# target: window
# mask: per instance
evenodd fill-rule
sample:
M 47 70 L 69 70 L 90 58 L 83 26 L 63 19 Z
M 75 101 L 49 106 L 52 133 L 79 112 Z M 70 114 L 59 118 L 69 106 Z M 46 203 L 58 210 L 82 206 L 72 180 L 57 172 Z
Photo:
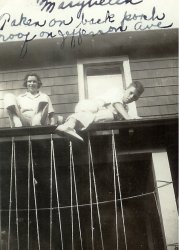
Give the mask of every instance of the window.
M 77 65 L 78 69 L 78 73 L 79 95 L 79 99 L 93 98 L 111 89 L 111 88 L 119 90 L 123 92 L 132 81 L 130 69 L 129 60 L 127 57 L 114 57 L 110 58 L 100 58 L 84 60 L 80 60 Z M 129 114 L 136 116 L 137 112 L 135 102 L 128 104 L 129 110 Z

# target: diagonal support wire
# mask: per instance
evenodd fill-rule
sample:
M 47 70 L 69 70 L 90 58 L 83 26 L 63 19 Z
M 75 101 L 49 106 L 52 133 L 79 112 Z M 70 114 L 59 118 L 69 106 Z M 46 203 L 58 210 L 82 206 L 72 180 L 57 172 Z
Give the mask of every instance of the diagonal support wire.
M 29 250 L 30 244 L 30 174 L 31 170 L 30 172 L 31 168 L 31 152 L 30 154 L 31 150 L 30 145 L 31 144 L 30 140 L 30 136 L 29 135 L 28 146 L 28 193 L 27 197 L 28 195 L 27 199 L 28 197 L 27 212 L 27 218 L 28 216 L 27 221 L 28 219 L 27 224 L 27 228 L 28 226 L 27 231 L 27 250 Z
M 91 226 L 91 236 L 92 246 L 92 250 L 94 250 L 94 228 L 93 213 L 93 205 L 92 190 L 92 180 L 91 165 L 91 160 L 90 153 L 89 140 L 88 142 L 88 159 L 89 163 L 88 161 L 89 169 L 89 183 L 90 199 L 90 210 Z
M 51 151 L 50 166 L 50 250 L 52 250 L 52 227 L 53 213 L 52 208 L 53 200 L 52 193 L 53 179 L 52 175 L 53 165 L 53 160 L 52 153 L 53 155 L 52 148 L 52 143 L 51 144 Z M 50 140 L 52 141 L 52 139 Z M 52 135 L 51 136 L 52 138 Z
M 58 190 L 58 184 L 57 179 L 56 168 L 55 155 L 54 148 L 54 144 L 53 139 L 51 134 L 51 142 L 52 156 L 52 160 L 54 172 L 55 179 L 56 195 L 57 200 L 58 212 L 59 225 L 60 229 L 60 234 L 61 244 L 62 250 L 64 249 L 63 237 L 62 228 L 61 216 L 60 207 L 59 197 Z
M 71 153 L 71 141 L 70 144 L 70 191 L 71 207 L 71 223 L 72 221 L 71 230 L 71 236 L 72 246 L 72 250 L 74 250 L 74 221 L 73 206 L 73 185 L 72 172 L 72 168 L 71 155 L 72 151 Z
M 2 250 L 2 213 L 1 200 L 1 181 L 0 183 L 0 250 Z M 0 171 L 0 175 L 1 177 L 1 173 Z
M 79 210 L 78 194 L 77 191 L 76 178 L 74 165 L 73 152 L 72 146 L 72 142 L 70 142 L 71 160 L 72 168 L 72 172 L 74 184 L 75 192 L 76 206 L 78 219 L 78 223 L 80 238 L 81 249 L 83 250 L 83 243 L 81 229 L 81 224 Z
M 15 191 L 15 197 L 16 213 L 16 225 L 17 241 L 17 248 L 18 250 L 20 249 L 19 238 L 19 224 L 18 220 L 19 222 L 18 215 L 18 198 L 17 183 L 17 176 L 16 161 L 16 153 L 15 146 L 15 142 L 13 141 L 14 146 L 13 147 L 14 152 L 13 155 L 13 159 L 14 171 Z
M 32 173 L 33 185 L 34 199 L 35 205 L 35 209 L 36 223 L 37 237 L 38 245 L 38 249 L 40 250 L 41 246 L 40 248 L 40 241 L 39 228 L 38 215 L 37 202 L 36 193 L 36 189 L 35 185 L 36 185 L 35 181 L 34 166 L 33 159 L 32 148 L 32 144 L 30 139 L 30 151 L 31 167 Z
M 14 138 L 12 138 L 11 156 L 11 163 L 10 178 L 10 187 L 9 202 L 9 215 L 8 219 L 9 217 L 8 228 L 8 250 L 10 250 L 10 244 L 11 228 L 11 217 L 12 201 L 12 187 L 13 179 L 12 181 L 13 171 L 13 167 L 14 151 Z
M 100 214 L 99 203 L 97 189 L 95 174 L 94 169 L 94 165 L 92 152 L 90 139 L 88 136 L 88 141 L 89 153 L 90 163 L 89 161 L 91 168 L 91 170 L 93 181 L 95 193 L 96 203 L 97 209 L 98 219 L 100 231 L 100 235 L 101 239 L 102 249 L 104 250 L 104 244 L 103 235 L 101 221 L 101 216 Z
M 116 177 L 116 171 L 115 160 L 114 145 L 113 136 L 112 138 L 112 147 L 113 163 L 113 175 L 114 191 L 114 197 L 115 203 L 114 201 L 115 207 L 115 219 L 116 235 L 116 249 L 118 250 L 119 248 L 119 238 L 118 223 L 118 218 L 117 203 L 117 192 Z
M 115 164 L 117 177 L 118 186 L 119 190 L 120 202 L 121 208 L 122 218 L 123 228 L 125 243 L 125 248 L 126 250 L 128 249 L 127 242 L 126 230 L 125 223 L 124 213 L 123 204 L 122 198 L 121 187 L 119 176 L 119 168 L 117 158 L 116 148 L 115 141 L 114 132 L 112 129 L 112 141 L 114 153 Z

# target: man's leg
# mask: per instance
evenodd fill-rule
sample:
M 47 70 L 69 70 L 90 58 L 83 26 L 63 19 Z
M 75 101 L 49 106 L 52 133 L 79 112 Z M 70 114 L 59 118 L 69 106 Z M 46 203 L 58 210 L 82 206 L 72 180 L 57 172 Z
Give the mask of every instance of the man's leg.
M 114 120 L 114 116 L 112 112 L 108 109 L 101 109 L 103 110 L 99 110 L 96 114 L 94 120 L 94 122 L 99 123 L 99 122 L 112 121 Z
M 75 108 L 75 113 L 85 112 L 96 113 L 98 111 L 99 107 L 98 108 L 99 104 L 98 106 L 99 103 L 95 100 L 84 99 L 86 100 L 82 100 L 78 102 Z
M 76 118 L 77 117 L 74 117 L 75 114 L 67 118 L 66 122 L 63 124 L 58 126 L 55 131 L 56 134 L 61 135 L 62 133 L 65 134 L 69 137 L 75 138 L 81 141 L 83 141 L 83 138 L 77 134 L 75 130 L 77 122 L 78 122 Z
M 16 96 L 10 93 L 4 96 L 4 106 L 7 111 L 10 121 L 10 126 L 13 127 L 22 127 L 22 123 L 20 117 L 20 113 L 17 103 Z
M 64 124 L 58 126 L 55 131 L 58 135 L 59 134 L 62 132 L 73 137 L 82 141 L 83 141 L 83 138 L 76 133 L 75 129 L 77 128 L 81 130 L 86 128 L 93 122 L 94 118 L 94 114 L 91 114 L 89 111 L 88 113 L 84 112 L 78 112 L 80 113 L 75 113 L 69 116 L 65 122 Z
M 91 123 L 93 123 L 95 116 L 95 114 L 88 112 L 78 112 L 80 113 L 75 113 L 69 116 L 66 120 L 64 124 L 57 126 L 59 127 L 63 126 L 65 128 L 70 128 L 82 130 L 86 129 Z
M 83 100 L 76 105 L 75 109 L 75 113 L 69 116 L 66 120 L 64 124 L 58 126 L 55 131 L 56 131 L 57 134 L 60 134 L 62 132 L 66 134 L 68 134 L 82 141 L 83 141 L 82 137 L 81 137 L 76 133 L 75 129 L 79 128 L 77 129 L 83 130 L 87 128 L 94 120 L 95 116 L 95 112 L 97 111 L 96 103 L 94 106 L 92 102 L 87 100 Z

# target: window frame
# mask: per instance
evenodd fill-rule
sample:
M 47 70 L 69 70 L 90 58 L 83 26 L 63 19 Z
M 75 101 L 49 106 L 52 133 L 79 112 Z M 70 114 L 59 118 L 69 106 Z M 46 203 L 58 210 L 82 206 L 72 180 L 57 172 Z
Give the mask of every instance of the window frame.
M 95 64 L 108 63 L 116 63 L 114 62 L 121 64 L 122 74 L 123 81 L 124 85 L 124 88 L 127 88 L 130 84 L 132 81 L 131 71 L 130 67 L 129 58 L 126 56 L 122 57 L 110 57 L 106 58 L 102 57 L 98 58 L 80 59 L 77 62 L 78 81 L 79 99 L 80 100 L 82 100 L 86 98 L 87 89 L 86 74 L 86 69 L 88 66 L 89 65 L 95 63 Z M 135 101 L 129 104 L 128 105 L 129 111 L 129 115 L 132 114 L 133 116 L 137 116 L 137 110 Z

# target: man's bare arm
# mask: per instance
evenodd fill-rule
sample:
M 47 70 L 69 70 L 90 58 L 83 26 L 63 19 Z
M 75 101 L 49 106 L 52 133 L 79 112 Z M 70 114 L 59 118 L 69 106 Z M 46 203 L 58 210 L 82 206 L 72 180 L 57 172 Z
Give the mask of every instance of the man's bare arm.
M 132 117 L 130 117 L 122 104 L 123 103 L 116 103 L 112 106 L 114 106 L 117 112 L 121 115 L 122 115 L 123 118 L 127 120 L 132 119 Z

